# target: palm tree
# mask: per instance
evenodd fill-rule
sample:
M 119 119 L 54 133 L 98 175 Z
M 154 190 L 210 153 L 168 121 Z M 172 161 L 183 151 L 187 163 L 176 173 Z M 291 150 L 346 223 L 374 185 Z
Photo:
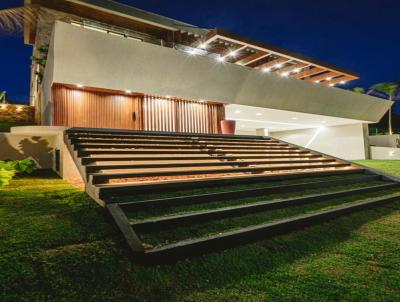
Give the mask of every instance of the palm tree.
M 397 94 L 400 92 L 400 81 L 395 81 L 397 82 L 388 82 L 380 83 L 376 84 L 371 87 L 372 92 L 377 92 L 382 94 L 391 101 L 395 102 Z M 392 105 L 389 109 L 388 116 L 388 125 L 389 135 L 393 135 L 392 126 Z
M 5 104 L 7 103 L 6 92 L 7 91 L 1 91 L 0 94 L 0 104 Z
M 362 87 L 354 87 L 353 90 L 353 92 L 360 93 L 360 94 L 364 94 L 365 93 L 365 89 Z
M 39 12 L 38 6 L 34 5 L 29 5 L 29 4 L 22 7 L 10 8 L 0 10 L 0 31 L 7 32 L 21 32 L 24 26 L 24 22 L 32 22 L 36 19 Z

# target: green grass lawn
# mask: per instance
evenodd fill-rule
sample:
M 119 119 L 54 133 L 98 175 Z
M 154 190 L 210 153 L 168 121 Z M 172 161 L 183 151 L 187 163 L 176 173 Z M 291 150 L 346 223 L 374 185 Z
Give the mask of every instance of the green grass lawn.
M 0 301 L 200 301 L 400 301 L 400 201 L 358 213 L 270 240 L 266 240 L 239 248 L 181 261 L 173 265 L 144 267 L 133 262 L 120 234 L 112 225 L 104 210 L 78 189 L 57 178 L 52 172 L 44 171 L 13 180 L 8 188 L 0 192 Z M 400 175 L 400 161 L 364 161 L 360 163 Z

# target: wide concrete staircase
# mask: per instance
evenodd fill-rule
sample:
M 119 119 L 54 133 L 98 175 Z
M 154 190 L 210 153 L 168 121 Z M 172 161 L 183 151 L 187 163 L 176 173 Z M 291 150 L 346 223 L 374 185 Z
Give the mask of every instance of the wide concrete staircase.
M 86 190 L 91 197 L 107 208 L 134 253 L 135 259 L 151 263 L 162 263 L 212 251 L 233 247 L 290 231 L 371 206 L 395 200 L 400 197 L 398 179 L 357 165 L 269 137 L 253 136 L 234 136 L 92 129 L 71 128 L 65 132 L 65 141 L 86 183 Z

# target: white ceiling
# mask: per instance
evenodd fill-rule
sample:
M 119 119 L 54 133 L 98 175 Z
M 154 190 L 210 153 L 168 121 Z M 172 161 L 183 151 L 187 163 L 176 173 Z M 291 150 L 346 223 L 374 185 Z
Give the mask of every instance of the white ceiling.
M 314 128 L 326 126 L 333 126 L 359 123 L 364 121 L 326 116 L 295 112 L 257 107 L 232 104 L 226 105 L 226 119 L 237 120 L 237 130 L 248 131 L 254 131 L 259 128 L 267 128 L 270 132 L 279 131 L 301 129 Z

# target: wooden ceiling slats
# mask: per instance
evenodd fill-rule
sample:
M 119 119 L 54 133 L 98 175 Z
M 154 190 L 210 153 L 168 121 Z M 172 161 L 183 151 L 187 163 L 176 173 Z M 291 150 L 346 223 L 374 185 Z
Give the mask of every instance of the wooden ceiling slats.
M 294 63 L 294 64 L 284 67 L 278 70 L 277 73 L 281 74 L 285 73 L 289 73 L 293 72 L 297 69 L 301 70 L 303 68 L 308 66 L 310 66 L 304 63 Z
M 344 82 L 343 84 L 349 81 L 353 80 L 354 79 L 348 76 L 339 76 L 341 77 L 337 77 L 329 81 L 325 81 L 320 83 L 322 85 L 327 85 L 325 86 L 334 85 L 343 82 Z
M 270 55 L 272 54 L 267 52 L 261 51 L 254 53 L 249 55 L 242 59 L 236 62 L 236 64 L 246 66 Z
M 268 68 L 272 68 L 279 64 L 283 64 L 288 62 L 291 61 L 291 58 L 284 57 L 280 57 L 278 58 L 273 60 L 266 63 L 260 65 L 254 68 L 261 69 Z
M 318 74 L 324 71 L 326 71 L 322 68 L 318 67 L 314 67 L 314 68 L 309 69 L 296 74 L 291 77 L 298 79 L 302 79 L 313 75 Z
M 328 78 L 334 78 L 339 76 L 341 75 L 335 72 L 328 72 L 326 73 L 312 77 L 307 78 L 308 81 L 319 81 L 326 80 Z

